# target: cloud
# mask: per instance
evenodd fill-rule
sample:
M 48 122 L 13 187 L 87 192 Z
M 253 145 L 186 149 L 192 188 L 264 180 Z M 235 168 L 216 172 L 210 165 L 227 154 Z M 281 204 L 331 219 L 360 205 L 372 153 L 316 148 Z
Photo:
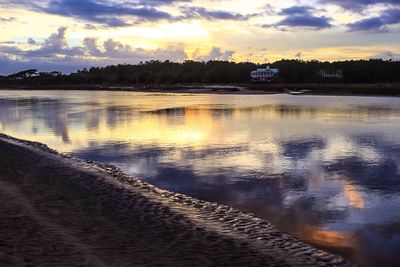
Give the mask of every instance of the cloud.
M 28 38 L 27 43 L 31 45 L 37 45 L 38 43 L 32 38 Z
M 168 19 L 172 18 L 170 14 L 148 6 L 138 6 L 134 4 L 130 5 L 124 5 L 112 2 L 105 4 L 102 2 L 95 2 L 92 0 L 60 0 L 56 1 L 52 0 L 48 6 L 42 9 L 44 11 L 48 13 L 67 16 L 70 16 L 81 19 L 95 22 L 114 27 L 121 26 L 125 26 L 132 24 L 119 17 L 122 16 L 133 16 L 141 20 L 152 21 L 163 19 Z
M 51 57 L 56 55 L 73 56 L 82 56 L 84 53 L 81 47 L 75 46 L 77 47 L 70 47 L 67 41 L 66 37 L 66 33 L 67 27 L 60 27 L 57 32 L 52 34 L 47 38 L 44 41 L 40 48 L 35 50 L 21 51 L 21 55 L 28 57 Z
M 301 58 L 303 53 L 301 52 L 299 52 L 294 55 L 296 58 Z
M 205 55 L 200 55 L 197 50 L 197 52 L 195 52 L 193 56 L 194 60 L 200 61 L 204 61 L 206 62 L 212 60 L 220 60 L 227 61 L 232 60 L 232 56 L 234 55 L 235 51 L 230 50 L 224 51 L 222 51 L 222 49 L 218 47 L 213 47 L 209 53 Z
M 330 23 L 331 19 L 327 17 L 323 16 L 322 17 L 318 17 L 311 15 L 295 15 L 297 16 L 288 17 L 275 24 L 277 26 L 301 27 L 306 27 L 319 30 L 319 29 L 323 29 L 333 27 Z
M 373 56 L 372 58 L 377 58 L 385 60 L 400 60 L 400 53 L 396 53 L 389 51 L 383 51 Z
M 0 73 L 6 74 L 26 68 L 36 68 L 43 71 L 60 70 L 64 72 L 69 72 L 74 71 L 80 68 L 94 66 L 103 66 L 112 64 L 131 63 L 139 63 L 140 61 L 155 60 L 162 60 L 181 61 L 189 59 L 182 45 L 177 45 L 151 50 L 147 50 L 140 48 L 134 48 L 126 44 L 121 43 L 112 39 L 108 39 L 99 46 L 97 38 L 84 38 L 81 46 L 75 46 L 71 47 L 68 43 L 66 36 L 67 27 L 60 27 L 57 32 L 52 34 L 42 42 L 38 42 L 33 40 L 29 41 L 39 47 L 37 49 L 23 50 L 16 46 L 4 45 L 0 45 Z M 222 58 L 228 56 L 230 52 L 218 53 L 215 50 L 213 56 Z
M 220 10 L 212 10 L 201 7 L 195 7 L 183 6 L 179 7 L 180 15 L 174 16 L 167 12 L 159 9 L 159 7 L 173 5 L 177 3 L 184 3 L 193 2 L 190 0 L 137 0 L 129 1 L 93 0 L 55 0 L 45 1 L 35 0 L 31 1 L 19 0 L 13 0 L 10 5 L 26 8 L 39 12 L 75 18 L 83 21 L 90 22 L 86 24 L 86 28 L 91 29 L 95 29 L 99 26 L 90 23 L 99 24 L 103 26 L 112 27 L 118 27 L 131 26 L 143 22 L 164 20 L 173 21 L 183 20 L 197 18 L 203 18 L 209 20 L 246 20 L 251 17 L 259 14 L 243 14 Z
M 349 31 L 363 31 L 384 32 L 388 30 L 388 26 L 400 23 L 400 8 L 396 8 L 398 9 L 388 9 L 384 11 L 380 14 L 380 16 L 363 19 L 353 23 L 347 24 Z
M 332 4 L 337 5 L 345 9 L 348 9 L 354 11 L 361 11 L 367 7 L 373 5 L 379 4 L 394 5 L 400 5 L 400 4 L 399 0 L 320 0 L 319 2 L 323 4 Z
M 73 17 L 81 20 L 93 22 L 112 27 L 128 26 L 133 24 L 138 21 L 155 21 L 165 19 L 170 19 L 173 17 L 168 13 L 160 10 L 154 7 L 159 5 L 177 2 L 181 2 L 176 0 L 160 1 L 143 1 L 119 2 L 107 1 L 85 0 L 52 0 L 48 2 L 38 1 L 31 1 L 31 2 L 20 0 L 11 2 L 15 5 L 30 9 L 35 11 L 69 17 Z
M 296 28 L 300 27 L 303 28 L 307 28 L 315 30 L 319 30 L 333 27 L 331 23 L 332 18 L 324 16 L 317 16 L 312 13 L 315 12 L 320 11 L 308 6 L 293 6 L 288 8 L 283 9 L 277 14 L 285 17 L 276 23 L 272 24 L 265 24 L 261 27 L 267 28 L 274 27 L 284 31 L 290 28 Z
M 244 15 L 237 13 L 230 12 L 221 10 L 211 10 L 201 7 L 181 7 L 181 10 L 183 14 L 183 18 L 187 19 L 198 18 L 204 18 L 208 20 L 247 20 L 251 17 L 256 15 L 257 14 L 252 14 Z
M 291 15 L 299 15 L 310 14 L 310 12 L 315 10 L 314 8 L 307 6 L 293 6 L 291 7 L 282 9 L 280 12 L 277 13 L 280 15 L 288 16 Z
M 137 2 L 139 3 L 139 4 L 151 6 L 155 6 L 168 5 L 181 2 L 193 2 L 190 0 L 142 0 Z
M 98 47 L 97 42 L 97 38 L 90 38 L 88 37 L 83 40 L 83 44 L 86 49 L 87 53 L 92 56 L 98 57 L 102 56 L 102 52 Z
M 102 46 L 98 45 L 98 40 L 95 38 L 85 38 L 83 42 L 85 55 L 98 58 L 109 59 L 123 61 L 132 61 L 136 62 L 148 60 L 153 59 L 161 60 L 165 60 L 182 61 L 188 58 L 185 52 L 183 47 L 178 45 L 174 46 L 170 46 L 164 49 L 159 48 L 154 50 L 147 50 L 140 48 L 134 48 L 130 46 L 116 41 L 112 39 L 109 39 L 103 42 Z
M 9 17 L 7 18 L 0 18 L 0 23 L 4 23 L 16 21 L 16 18 L 14 17 Z
M 275 15 L 277 13 L 275 8 L 274 6 L 270 4 L 266 4 L 263 8 L 265 14 L 268 15 Z

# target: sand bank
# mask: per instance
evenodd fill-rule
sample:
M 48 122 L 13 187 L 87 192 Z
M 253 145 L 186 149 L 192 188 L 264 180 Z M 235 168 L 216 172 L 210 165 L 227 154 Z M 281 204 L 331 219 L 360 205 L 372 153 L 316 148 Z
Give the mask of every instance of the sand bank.
M 19 140 L 0 134 L 0 266 L 239 266 L 354 266 L 340 257 L 318 250 L 287 234 L 280 232 L 267 222 L 227 206 L 201 201 L 182 195 L 162 190 L 127 175 L 115 167 L 81 160 L 57 153 L 42 144 Z

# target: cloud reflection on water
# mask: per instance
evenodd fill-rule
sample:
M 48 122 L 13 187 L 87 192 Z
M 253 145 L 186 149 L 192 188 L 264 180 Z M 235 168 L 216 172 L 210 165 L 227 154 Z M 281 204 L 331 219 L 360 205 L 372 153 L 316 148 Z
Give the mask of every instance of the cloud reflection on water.
M 400 204 L 400 107 L 398 99 L 390 98 L 258 96 L 187 95 L 128 93 L 71 92 L 65 95 L 47 92 L 23 93 L 1 92 L 0 97 L 0 125 L 3 132 L 22 138 L 43 142 L 58 150 L 75 153 L 80 157 L 117 165 L 126 171 L 161 187 L 211 201 L 225 203 L 251 212 L 276 224 L 282 229 L 323 247 L 329 247 L 349 254 L 355 259 L 363 259 L 375 263 L 369 256 L 374 245 L 359 244 L 364 240 L 371 242 L 370 234 L 379 242 L 390 251 L 395 246 L 400 234 L 398 230 L 392 230 L 392 237 L 382 233 L 387 227 L 396 228 L 400 225 L 400 217 L 397 211 Z M 390 265 L 394 254 L 376 258 Z

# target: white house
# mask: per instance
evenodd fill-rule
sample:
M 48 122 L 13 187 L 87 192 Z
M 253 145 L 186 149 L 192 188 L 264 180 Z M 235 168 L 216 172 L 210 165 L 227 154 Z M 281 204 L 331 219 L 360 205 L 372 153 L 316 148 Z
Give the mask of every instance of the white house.
M 335 79 L 339 79 L 339 80 L 343 79 L 343 72 L 340 70 L 333 71 L 325 70 L 320 70 L 318 73 L 320 77 L 325 78 Z
M 279 69 L 274 68 L 270 68 L 270 66 L 268 66 L 264 69 L 258 69 L 254 71 L 252 71 L 250 75 L 252 79 L 252 81 L 271 81 L 275 76 L 275 75 L 279 73 Z

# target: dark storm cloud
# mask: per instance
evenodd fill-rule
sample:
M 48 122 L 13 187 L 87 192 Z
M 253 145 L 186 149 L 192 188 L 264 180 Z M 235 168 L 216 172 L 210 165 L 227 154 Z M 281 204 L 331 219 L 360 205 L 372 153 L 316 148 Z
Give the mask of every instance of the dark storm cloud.
M 384 11 L 379 15 L 381 16 L 367 18 L 365 19 L 360 20 L 354 23 L 347 24 L 349 31 L 373 31 L 378 32 L 387 31 L 388 29 L 387 27 L 391 25 L 398 24 L 400 23 L 400 8 L 396 8 L 398 9 L 388 9 Z
M 333 20 L 329 17 L 323 16 L 317 16 L 312 13 L 319 11 L 309 6 L 295 6 L 283 9 L 277 14 L 285 17 L 277 23 L 273 24 L 267 24 L 262 26 L 266 28 L 275 27 L 282 30 L 286 30 L 289 28 L 294 28 L 299 27 L 308 28 L 316 30 L 324 29 L 332 27 L 332 25 L 329 21 Z
M 366 7 L 371 5 L 380 4 L 400 5 L 400 1 L 398 0 L 321 0 L 318 2 L 325 4 L 332 4 L 337 5 L 349 10 L 358 11 L 362 10 Z

